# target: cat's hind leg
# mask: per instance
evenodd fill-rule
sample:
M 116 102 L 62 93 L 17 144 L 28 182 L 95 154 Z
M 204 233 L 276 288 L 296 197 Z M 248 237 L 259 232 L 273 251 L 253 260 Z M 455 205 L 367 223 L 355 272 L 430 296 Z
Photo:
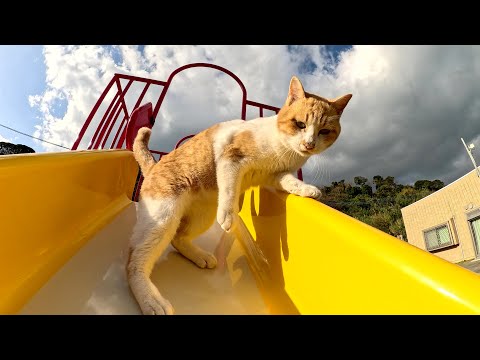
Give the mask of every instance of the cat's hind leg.
M 214 255 L 204 250 L 198 246 L 192 243 L 195 238 L 205 232 L 214 223 L 216 210 L 216 204 L 214 203 L 209 204 L 204 203 L 202 207 L 192 205 L 182 218 L 176 234 L 172 242 L 172 244 L 180 253 L 199 267 L 202 268 L 214 268 L 217 264 L 217 260 Z
M 130 251 L 127 263 L 127 271 L 128 283 L 143 313 L 147 315 L 173 314 L 174 310 L 169 301 L 162 296 L 157 288 L 150 279 L 150 276 L 156 261 L 169 245 L 175 234 L 182 217 L 184 206 L 181 196 L 176 198 L 148 199 L 141 199 L 138 205 L 137 222 L 134 228 L 132 237 L 130 243 Z

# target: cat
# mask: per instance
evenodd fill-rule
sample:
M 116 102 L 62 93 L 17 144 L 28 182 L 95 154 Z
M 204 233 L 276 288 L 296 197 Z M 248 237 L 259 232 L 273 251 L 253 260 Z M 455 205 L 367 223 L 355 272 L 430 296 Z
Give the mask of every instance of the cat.
M 263 185 L 273 187 L 299 196 L 319 199 L 322 193 L 317 187 L 304 183 L 293 175 L 312 155 L 320 153 L 331 146 L 337 139 L 341 131 L 340 118 L 352 95 L 348 94 L 331 100 L 306 92 L 298 77 L 292 76 L 287 98 L 277 115 L 249 120 L 234 120 L 218 123 L 197 134 L 188 141 L 156 162 L 148 148 L 151 131 L 147 126 L 139 129 L 133 145 L 134 156 L 144 176 L 137 209 L 137 221 L 130 240 L 128 261 L 126 267 L 129 286 L 141 309 L 143 314 L 174 314 L 174 308 L 151 281 L 150 276 L 155 263 L 170 243 L 185 257 L 201 268 L 215 268 L 217 261 L 214 255 L 193 244 L 192 240 L 210 228 L 216 220 L 226 233 L 233 232 L 239 221 L 239 196 L 251 186 Z

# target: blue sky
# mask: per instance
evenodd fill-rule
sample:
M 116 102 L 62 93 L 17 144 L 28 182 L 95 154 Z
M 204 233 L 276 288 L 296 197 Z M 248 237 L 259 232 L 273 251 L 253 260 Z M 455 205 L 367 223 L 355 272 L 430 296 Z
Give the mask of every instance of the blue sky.
M 480 46 L 420 46 L 280 45 L 210 45 L 82 46 L 0 46 L 0 123 L 18 130 L 70 148 L 77 137 L 80 128 L 105 85 L 116 72 L 164 80 L 178 67 L 195 62 L 210 62 L 227 68 L 240 77 L 247 89 L 249 100 L 282 106 L 291 75 L 298 75 L 306 90 L 328 98 L 353 92 L 353 97 L 342 117 L 342 134 L 333 147 L 305 164 L 306 179 L 323 185 L 342 179 L 352 181 L 354 176 L 393 176 L 402 183 L 411 183 L 419 179 L 442 179 L 446 184 L 472 170 L 472 166 L 459 137 L 480 146 Z M 179 138 L 219 121 L 228 120 L 238 109 L 238 86 L 192 68 L 186 76 L 178 76 L 168 93 L 151 141 L 159 150 L 169 151 Z M 0 138 L 30 146 L 37 152 L 66 150 L 40 142 L 0 127 Z
M 0 107 L 2 111 L 0 118 L 0 123 L 28 134 L 33 134 L 34 130 L 34 125 L 40 122 L 35 118 L 39 115 L 38 111 L 30 107 L 28 101 L 28 96 L 32 94 L 40 93 L 45 90 L 45 66 L 42 51 L 42 46 L 12 46 L 1 45 L 0 50 Z M 10 140 L 14 143 L 21 143 L 31 147 L 38 152 L 44 151 L 41 146 L 37 145 L 31 138 L 16 133 L 2 127 L 0 127 L 0 135 Z

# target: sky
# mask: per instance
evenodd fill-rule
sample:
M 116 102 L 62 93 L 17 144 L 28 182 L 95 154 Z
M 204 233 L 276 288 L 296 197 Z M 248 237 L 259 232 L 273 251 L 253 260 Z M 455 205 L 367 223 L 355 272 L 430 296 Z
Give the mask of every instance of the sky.
M 420 179 L 439 179 L 448 184 L 474 168 L 459 138 L 475 144 L 480 152 L 480 46 L 357 45 L 219 45 L 65 46 L 10 46 L 0 45 L 0 124 L 68 148 L 72 146 L 89 112 L 114 73 L 123 73 L 165 81 L 173 70 L 188 63 L 205 62 L 223 66 L 237 75 L 245 85 L 249 100 L 281 107 L 287 95 L 289 82 L 293 75 L 299 77 L 306 91 L 331 99 L 351 92 L 353 96 L 341 118 L 342 131 L 336 143 L 322 154 L 312 157 L 303 168 L 306 182 L 323 185 L 343 179 L 352 183 L 354 176 L 394 176 L 399 183 L 411 184 Z M 154 128 L 151 143 L 151 149 L 170 151 L 181 137 L 195 133 L 215 123 L 240 117 L 241 90 L 233 79 L 212 69 L 197 68 L 184 71 L 175 77 L 166 96 Z M 68 150 L 18 134 L 0 126 L 0 140 L 28 145 L 38 152 Z M 142 88 L 133 84 L 126 99 L 129 112 Z M 143 102 L 156 101 L 160 87 L 152 87 Z M 258 112 L 248 109 L 247 120 L 258 116 Z M 100 112 L 91 124 L 97 125 L 101 116 Z M 474 155 L 480 164 L 480 157 L 474 150 Z M 84 149 L 87 144 L 85 140 L 80 147 Z M 92 134 L 93 128 L 89 128 L 87 135 Z

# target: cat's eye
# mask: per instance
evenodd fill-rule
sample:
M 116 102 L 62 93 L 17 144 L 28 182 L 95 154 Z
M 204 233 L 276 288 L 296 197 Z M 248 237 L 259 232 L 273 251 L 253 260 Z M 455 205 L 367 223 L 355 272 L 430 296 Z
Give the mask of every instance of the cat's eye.
M 330 132 L 330 130 L 328 129 L 321 129 L 318 134 L 319 135 L 328 135 Z
M 296 126 L 301 129 L 304 129 L 306 126 L 306 124 L 300 121 L 296 121 Z

